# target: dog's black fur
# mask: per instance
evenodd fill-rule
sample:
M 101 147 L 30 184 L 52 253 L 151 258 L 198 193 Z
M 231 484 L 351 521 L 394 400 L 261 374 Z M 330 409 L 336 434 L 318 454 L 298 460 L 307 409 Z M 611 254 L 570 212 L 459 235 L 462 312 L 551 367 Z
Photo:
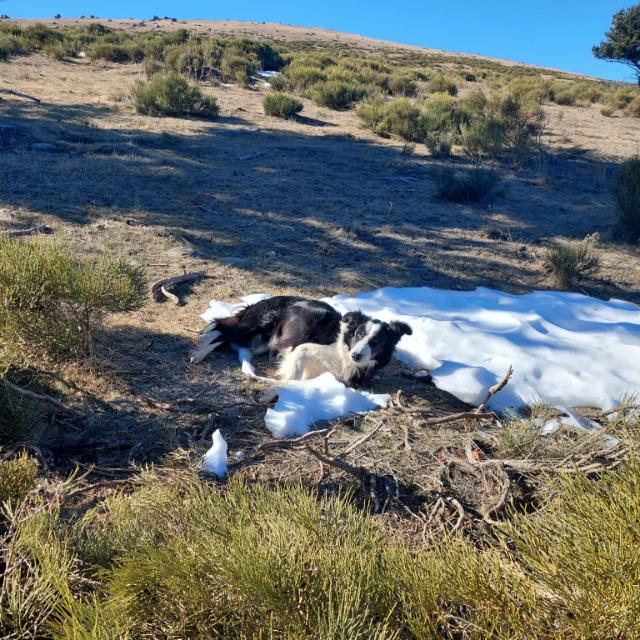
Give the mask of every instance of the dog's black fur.
M 352 379 L 343 381 L 348 384 L 363 384 L 368 381 L 376 370 L 385 366 L 390 360 L 395 347 L 402 336 L 411 333 L 411 328 L 404 323 L 398 322 L 385 323 L 371 318 L 360 312 L 349 312 L 343 316 L 327 303 L 295 296 L 275 296 L 240 309 L 232 316 L 215 320 L 204 330 L 200 344 L 201 360 L 209 352 L 207 346 L 233 343 L 258 353 L 276 354 L 286 352 L 305 343 L 331 345 L 342 339 L 353 362 L 358 365 L 358 358 L 367 359 L 355 368 L 357 372 Z M 371 339 L 362 343 L 368 334 L 372 334 Z M 354 347 L 358 347 L 358 352 L 353 352 Z

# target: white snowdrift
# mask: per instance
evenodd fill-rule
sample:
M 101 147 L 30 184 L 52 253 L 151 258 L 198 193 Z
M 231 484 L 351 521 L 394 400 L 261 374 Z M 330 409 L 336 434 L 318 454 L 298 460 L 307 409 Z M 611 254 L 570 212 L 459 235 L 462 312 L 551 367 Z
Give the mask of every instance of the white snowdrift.
M 268 409 L 265 416 L 265 424 L 274 437 L 281 438 L 302 435 L 308 431 L 310 425 L 319 420 L 328 420 L 355 413 L 365 413 L 371 410 L 387 406 L 389 399 L 388 394 L 373 394 L 348 388 L 329 373 L 325 373 L 312 380 L 294 381 L 285 386 L 279 388 L 278 402 L 273 409 Z
M 227 452 L 228 446 L 219 429 L 212 434 L 212 447 L 205 453 L 203 460 L 203 467 L 205 471 L 214 474 L 220 478 L 224 477 L 227 471 Z
M 464 401 L 478 405 L 489 387 L 500 380 L 511 364 L 515 372 L 506 388 L 493 398 L 489 405 L 498 410 L 538 403 L 561 407 L 591 406 L 607 409 L 617 406 L 624 396 L 640 391 L 640 307 L 620 300 L 603 301 L 579 294 L 559 292 L 535 292 L 525 295 L 512 295 L 484 288 L 468 291 L 450 291 L 427 288 L 385 288 L 351 297 L 339 296 L 326 300 L 342 312 L 357 309 L 383 320 L 400 319 L 411 325 L 414 335 L 402 337 L 396 356 L 407 365 L 430 369 L 436 385 Z
M 475 406 L 482 401 L 487 389 L 501 379 L 511 364 L 515 371 L 508 385 L 490 401 L 491 408 L 499 410 L 540 403 L 558 407 L 594 406 L 607 410 L 616 406 L 625 396 L 640 391 L 640 307 L 620 300 L 603 301 L 579 294 L 556 292 L 535 292 L 525 295 L 512 295 L 484 288 L 468 292 L 424 288 L 385 288 L 351 297 L 342 295 L 324 299 L 341 312 L 359 309 L 383 321 L 402 320 L 412 327 L 413 335 L 403 337 L 396 351 L 397 358 L 409 366 L 430 369 L 436 386 Z M 331 376 L 321 376 L 314 380 L 292 383 L 281 389 L 279 402 L 265 417 L 269 429 L 279 437 L 302 434 L 315 421 L 368 410 L 386 404 L 386 398 L 345 388 Z M 241 306 L 212 301 L 203 318 L 206 322 L 228 315 Z M 240 353 L 244 372 L 255 375 L 245 353 Z M 257 295 L 242 298 L 245 305 L 269 296 Z

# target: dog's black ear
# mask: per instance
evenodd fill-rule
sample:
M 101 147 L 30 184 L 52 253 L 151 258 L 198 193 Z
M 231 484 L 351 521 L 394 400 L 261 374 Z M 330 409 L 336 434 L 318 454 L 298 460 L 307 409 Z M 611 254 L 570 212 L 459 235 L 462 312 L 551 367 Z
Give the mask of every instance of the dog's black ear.
M 411 327 L 407 324 L 403 322 L 395 321 L 388 323 L 391 331 L 401 337 L 404 335 L 412 335 L 412 331 Z
M 354 311 L 346 313 L 342 317 L 342 322 L 346 324 L 351 328 L 355 327 L 362 322 L 364 315 L 359 311 Z

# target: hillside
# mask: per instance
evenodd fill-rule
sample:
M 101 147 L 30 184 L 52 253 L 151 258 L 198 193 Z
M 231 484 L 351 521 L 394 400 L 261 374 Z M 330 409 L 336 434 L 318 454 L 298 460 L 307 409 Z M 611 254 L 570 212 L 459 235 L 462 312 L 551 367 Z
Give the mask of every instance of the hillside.
M 638 566 L 622 550 L 637 543 L 637 528 L 624 528 L 628 500 L 637 500 L 638 409 L 629 398 L 615 415 L 591 406 L 579 409 L 604 428 L 594 434 L 560 425 L 553 435 L 542 436 L 539 428 L 560 415 L 557 408 L 536 407 L 520 418 L 476 410 L 397 361 L 375 379 L 372 391 L 392 397 L 386 409 L 320 423 L 321 432 L 297 444 L 275 442 L 264 427 L 263 382 L 244 377 L 231 350 L 215 353 L 198 366 L 188 360 L 210 300 L 237 302 L 248 293 L 292 294 L 318 298 L 391 287 L 469 291 L 480 286 L 518 295 L 561 286 L 545 258 L 550 250 L 585 242 L 598 256 L 599 267 L 563 284 L 563 288 L 598 298 L 640 303 L 640 246 L 621 233 L 613 190 L 622 163 L 640 151 L 640 101 L 633 87 L 475 56 L 404 46 L 321 29 L 236 22 L 103 20 L 37 20 L 51 29 L 27 31 L 33 21 L 0 21 L 0 87 L 15 93 L 0 93 L 0 232 L 15 235 L 12 244 L 59 243 L 77 260 L 93 262 L 103 253 L 121 254 L 143 268 L 149 283 L 188 272 L 206 272 L 205 279 L 179 288 L 180 305 L 150 299 L 94 324 L 85 353 L 56 360 L 24 326 L 8 362 L 0 344 L 1 378 L 48 399 L 0 388 L 0 502 L 13 500 L 11 474 L 27 477 L 11 510 L 0 511 L 3 563 L 15 567 L 13 586 L 36 585 L 34 605 L 15 595 L 11 605 L 26 615 L 0 613 L 2 637 L 509 638 L 634 637 L 636 593 L 624 576 L 637 576 Z M 136 109 L 135 86 L 177 70 L 220 106 L 217 117 L 152 117 Z M 222 482 L 197 474 L 198 463 L 218 428 L 229 444 L 230 480 Z M 265 77 L 302 102 L 302 112 L 288 119 L 264 115 L 263 98 L 273 92 Z M 478 197 L 446 189 L 464 177 L 491 183 Z M 609 557 L 601 558 L 575 530 L 601 531 Z M 329 88 L 353 89 L 345 103 L 329 106 Z M 521 138 L 490 139 L 488 119 Z M 604 581 L 598 569 L 620 561 L 626 569 Z M 14 298 L 5 293 L 0 329 L 9 324 Z M 634 345 L 635 327 L 628 323 L 615 336 Z M 268 57 L 279 69 L 273 77 L 258 74 Z M 49 235 L 17 235 L 43 224 Z M 429 573 L 440 591 L 429 592 L 422 575 Z M 259 373 L 271 374 L 272 362 L 258 362 Z M 9 601 L 9 589 L 0 587 L 0 606 Z M 202 62 L 203 50 L 221 63 Z M 596 581 L 602 598 L 590 597 Z

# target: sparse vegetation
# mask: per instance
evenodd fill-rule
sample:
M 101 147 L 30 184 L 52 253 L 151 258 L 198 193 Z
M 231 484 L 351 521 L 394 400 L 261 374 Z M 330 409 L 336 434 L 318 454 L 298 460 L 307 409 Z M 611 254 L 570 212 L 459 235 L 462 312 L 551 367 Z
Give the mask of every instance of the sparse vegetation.
M 66 526 L 59 506 L 40 497 L 36 514 L 22 513 L 4 557 L 7 569 L 0 591 L 0 629 L 5 637 L 140 637 L 212 637 L 268 637 L 274 627 L 286 638 L 442 638 L 471 637 L 533 637 L 554 640 L 560 627 L 568 640 L 590 637 L 634 637 L 638 634 L 637 598 L 638 556 L 628 550 L 637 548 L 640 483 L 639 462 L 634 458 L 595 481 L 580 474 L 544 482 L 541 493 L 548 495 L 536 513 L 513 514 L 513 524 L 505 523 L 479 547 L 464 536 L 426 534 L 428 544 L 414 549 L 389 533 L 380 522 L 358 509 L 349 498 L 320 497 L 299 487 L 270 489 L 233 480 L 224 491 L 202 482 L 195 473 L 185 470 L 168 475 L 147 471 L 142 485 L 129 494 L 117 494 Z
M 621 164 L 614 186 L 614 195 L 617 207 L 619 222 L 624 231 L 634 240 L 640 239 L 640 157 L 637 156 Z
M 495 195 L 501 182 L 498 172 L 494 170 L 480 167 L 476 167 L 471 170 L 462 172 L 447 168 L 436 171 L 435 174 L 437 189 L 436 193 L 437 197 L 448 202 L 467 204 L 477 203 L 488 199 Z
M 550 271 L 559 287 L 564 288 L 570 288 L 580 279 L 596 272 L 600 265 L 600 259 L 596 249 L 597 234 L 593 234 L 576 243 L 557 244 L 547 250 L 544 259 L 544 267 Z
M 203 95 L 200 89 L 179 75 L 167 75 L 165 76 L 155 76 L 149 82 L 138 81 L 133 89 L 132 96 L 137 113 L 159 117 L 166 116 L 180 117 L 188 116 L 212 119 L 218 116 L 219 110 L 217 103 L 214 97 Z
M 265 95 L 263 99 L 263 106 L 265 114 L 272 116 L 286 119 L 291 118 L 302 111 L 303 107 L 302 102 L 293 96 L 278 92 L 270 92 Z

